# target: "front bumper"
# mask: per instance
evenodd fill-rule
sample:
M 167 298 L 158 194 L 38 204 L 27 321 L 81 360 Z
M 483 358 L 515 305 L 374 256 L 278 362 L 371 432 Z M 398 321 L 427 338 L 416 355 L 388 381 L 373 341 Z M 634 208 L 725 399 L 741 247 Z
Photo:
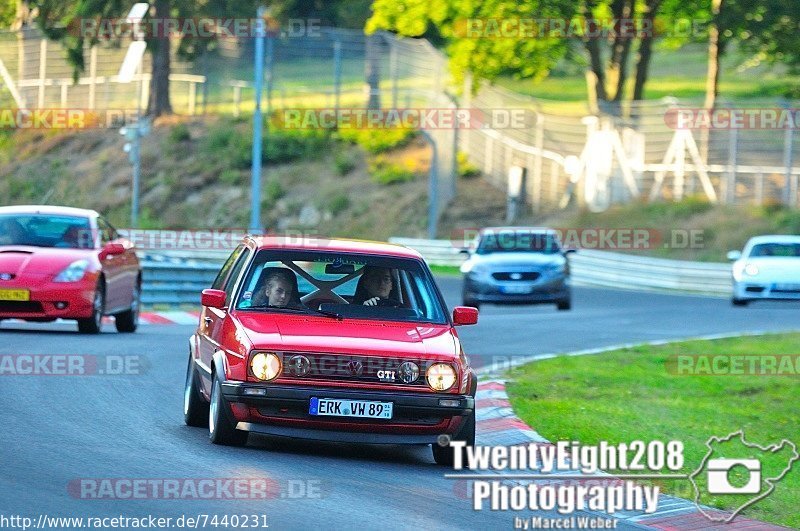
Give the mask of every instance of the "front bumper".
M 793 283 L 779 283 L 767 282 L 745 281 L 734 282 L 733 287 L 734 298 L 740 300 L 800 300 L 800 281 Z
M 83 280 L 78 282 L 58 283 L 47 281 L 40 282 L 33 285 L 5 281 L 0 283 L 0 289 L 28 290 L 30 294 L 30 301 L 6 301 L 0 300 L 0 318 L 7 318 L 45 321 L 59 319 L 70 319 L 87 318 L 92 315 L 94 294 L 96 282 Z M 57 308 L 55 303 L 66 304 L 64 308 Z
M 541 278 L 535 281 L 497 281 L 489 277 L 473 277 L 468 275 L 464 277 L 464 297 L 478 302 L 495 303 L 539 303 L 556 302 L 562 300 L 569 299 L 571 295 L 568 277 L 564 276 L 549 277 Z M 525 293 L 509 293 L 510 290 L 521 290 Z
M 222 393 L 231 406 L 237 429 L 268 435 L 307 439 L 344 442 L 386 444 L 426 444 L 435 443 L 441 434 L 455 434 L 465 418 L 474 413 L 475 403 L 473 396 L 440 393 L 420 394 L 329 388 L 274 386 L 245 382 L 225 381 L 222 385 Z M 347 417 L 323 417 L 308 415 L 309 405 L 311 397 L 389 402 L 393 402 L 393 418 L 389 420 L 367 419 Z M 245 395 L 247 388 L 266 389 L 266 396 Z M 439 404 L 439 399 L 458 400 L 458 407 L 446 407 Z

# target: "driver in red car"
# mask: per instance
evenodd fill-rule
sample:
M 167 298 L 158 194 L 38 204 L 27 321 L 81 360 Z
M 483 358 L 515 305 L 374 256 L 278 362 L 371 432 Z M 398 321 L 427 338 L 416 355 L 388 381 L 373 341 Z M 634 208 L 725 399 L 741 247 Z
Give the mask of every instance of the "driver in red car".
M 398 301 L 391 296 L 394 288 L 393 278 L 391 269 L 371 266 L 366 266 L 358 285 L 354 297 L 354 303 L 370 306 L 394 306 L 398 305 Z

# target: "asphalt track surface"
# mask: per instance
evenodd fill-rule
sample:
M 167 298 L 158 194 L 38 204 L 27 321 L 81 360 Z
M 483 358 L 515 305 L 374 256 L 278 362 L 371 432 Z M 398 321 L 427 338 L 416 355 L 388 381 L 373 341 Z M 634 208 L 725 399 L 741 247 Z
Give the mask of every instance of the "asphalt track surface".
M 515 516 L 530 517 L 530 511 L 473 511 L 470 501 L 433 461 L 427 447 L 353 445 L 307 442 L 252 436 L 246 449 L 210 445 L 205 429 L 185 427 L 182 417 L 182 398 L 190 325 L 143 325 L 135 335 L 119 335 L 107 324 L 104 333 L 95 337 L 78 336 L 72 323 L 46 325 L 3 322 L 0 326 L 0 354 L 50 354 L 137 355 L 143 360 L 141 374 L 76 376 L 0 376 L 3 404 L 0 414 L 0 515 L 98 517 L 130 516 L 265 515 L 270 528 L 277 529 L 511 529 Z M 500 368 L 513 357 L 599 347 L 622 343 L 748 331 L 800 329 L 800 304 L 763 303 L 736 309 L 723 299 L 575 288 L 573 311 L 557 312 L 553 306 L 485 306 L 478 325 L 459 329 L 465 348 L 476 366 Z M 246 478 L 266 476 L 277 482 L 282 494 L 268 500 L 83 499 L 67 486 L 83 478 Z M 460 279 L 445 278 L 439 281 L 450 307 L 459 303 Z M 312 485 L 313 496 L 302 496 L 302 485 Z

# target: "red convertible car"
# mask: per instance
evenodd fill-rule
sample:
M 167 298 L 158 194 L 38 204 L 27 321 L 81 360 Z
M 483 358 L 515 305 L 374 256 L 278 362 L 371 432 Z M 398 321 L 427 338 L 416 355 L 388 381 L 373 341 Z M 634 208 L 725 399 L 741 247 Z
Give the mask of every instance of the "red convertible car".
M 0 320 L 12 318 L 38 322 L 54 321 L 58 318 L 77 320 L 80 333 L 100 333 L 103 315 L 114 315 L 117 331 L 134 332 L 138 325 L 141 269 L 132 244 L 119 236 L 113 227 L 96 211 L 54 206 L 0 206 Z
M 432 445 L 434 460 L 441 464 L 452 464 L 453 452 L 445 441 L 462 440 L 474 445 L 476 376 L 463 351 L 454 326 L 477 323 L 478 312 L 475 308 L 456 307 L 450 316 L 431 273 L 421 256 L 411 249 L 390 244 L 341 240 L 290 241 L 280 237 L 247 238 L 228 258 L 210 289 L 203 290 L 199 327 L 191 338 L 184 397 L 185 422 L 192 426 L 208 426 L 211 441 L 218 444 L 244 445 L 249 433 L 331 441 Z

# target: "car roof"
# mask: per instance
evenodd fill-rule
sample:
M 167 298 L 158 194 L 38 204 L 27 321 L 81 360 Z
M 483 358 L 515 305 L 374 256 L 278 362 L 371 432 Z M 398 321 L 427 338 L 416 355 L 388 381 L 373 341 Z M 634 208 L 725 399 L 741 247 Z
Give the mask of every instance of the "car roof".
M 402 245 L 373 241 L 364 240 L 294 236 L 262 236 L 254 237 L 250 236 L 258 249 L 285 249 L 350 253 L 360 253 L 405 258 L 422 259 L 421 253 Z
M 751 238 L 748 243 L 752 245 L 767 243 L 800 243 L 800 236 L 796 235 L 762 235 Z
M 93 218 L 99 216 L 97 212 L 93 210 L 51 205 L 15 205 L 13 206 L 4 206 L 0 207 L 0 214 L 29 214 L 64 215 Z
M 511 231 L 527 232 L 539 234 L 557 234 L 557 232 L 553 229 L 545 227 L 514 226 L 495 226 L 493 227 L 485 227 L 480 229 L 480 233 L 490 232 Z

